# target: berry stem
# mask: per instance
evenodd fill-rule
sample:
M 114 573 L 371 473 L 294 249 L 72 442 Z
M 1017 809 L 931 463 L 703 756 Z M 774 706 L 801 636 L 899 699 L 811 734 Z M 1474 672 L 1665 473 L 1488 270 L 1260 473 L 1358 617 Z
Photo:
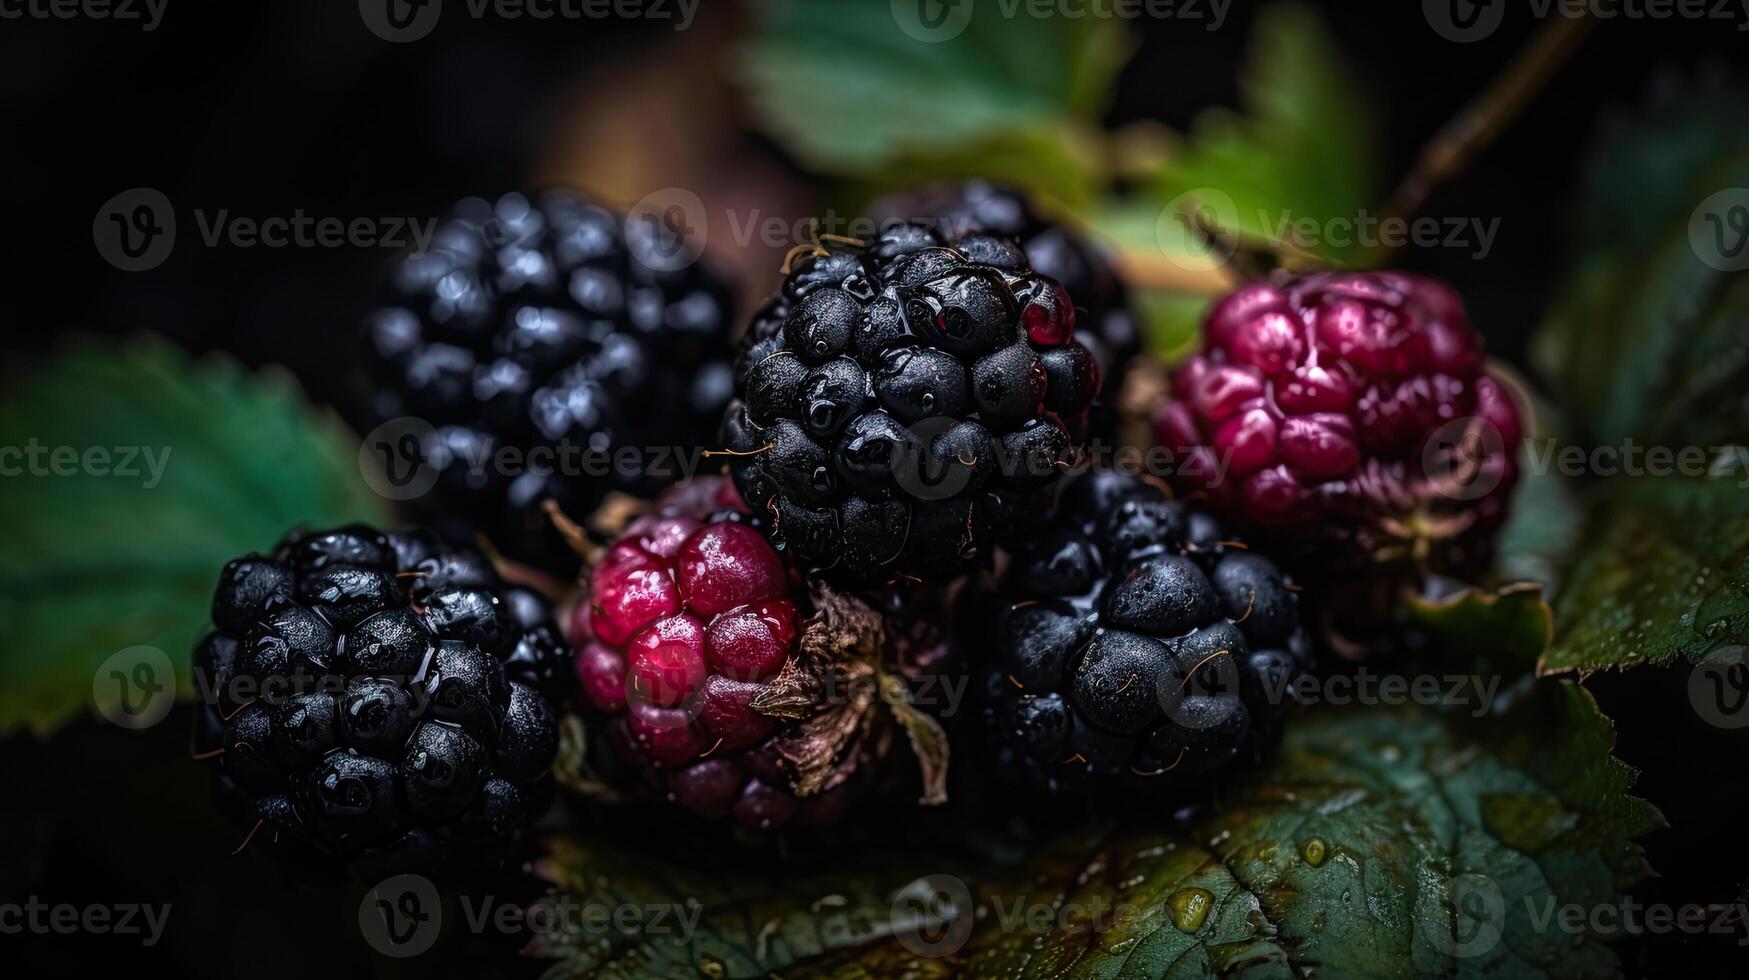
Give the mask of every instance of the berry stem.
M 1482 93 L 1450 120 L 1424 145 L 1416 163 L 1396 189 L 1390 208 L 1391 217 L 1407 219 L 1419 211 L 1435 186 L 1461 174 L 1521 112 L 1580 45 L 1596 24 L 1587 11 L 1580 16 L 1551 18 Z

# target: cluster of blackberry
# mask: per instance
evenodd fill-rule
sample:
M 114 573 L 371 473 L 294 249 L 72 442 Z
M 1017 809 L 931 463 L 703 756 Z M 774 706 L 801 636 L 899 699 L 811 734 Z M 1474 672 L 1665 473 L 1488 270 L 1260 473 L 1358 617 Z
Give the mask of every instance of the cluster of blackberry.
M 560 713 L 574 703 L 589 734 L 584 756 L 627 790 L 756 832 L 837 822 L 876 781 L 894 743 L 917 749 L 928 800 L 940 799 L 946 737 L 925 711 L 893 709 L 912 737 L 900 739 L 825 681 L 849 670 L 891 696 L 925 663 L 954 666 L 942 621 L 949 605 L 982 639 L 979 754 L 1032 793 L 1156 793 L 1267 752 L 1314 657 L 1296 585 L 1253 544 L 1334 562 L 1432 556 L 1471 566 L 1503 517 L 1521 428 L 1514 402 L 1484 366 L 1479 339 L 1448 287 L 1403 273 L 1326 273 L 1241 287 L 1210 312 L 1203 351 L 1179 369 L 1155 419 L 1160 443 L 1181 453 L 1176 500 L 1145 478 L 1081 469 L 1102 386 L 1137 354 L 1135 321 L 1109 265 L 1067 230 L 1041 221 L 1018 193 L 978 182 L 885 202 L 890 220 L 872 240 L 813 242 L 753 320 L 730 367 L 726 289 L 699 266 L 652 261 L 677 249 L 657 224 L 630 222 L 568 193 L 462 202 L 429 251 L 400 267 L 397 304 L 371 317 L 379 417 L 414 414 L 434 424 L 423 458 L 442 472 L 437 519 L 489 537 L 512 560 L 563 569 L 555 543 L 592 554 L 560 630 L 544 597 L 504 582 L 485 557 L 422 531 L 300 533 L 224 569 L 196 666 L 211 676 L 198 736 L 224 804 L 266 848 L 363 874 L 401 868 L 491 867 L 510 856 L 550 792 Z M 491 474 L 466 465 L 488 444 L 552 444 L 566 439 L 589 447 L 717 445 L 728 473 L 653 493 L 652 481 Z M 549 528 L 546 500 L 582 514 L 614 487 L 656 499 L 603 546 Z M 949 586 L 973 572 L 1000 576 L 965 602 Z

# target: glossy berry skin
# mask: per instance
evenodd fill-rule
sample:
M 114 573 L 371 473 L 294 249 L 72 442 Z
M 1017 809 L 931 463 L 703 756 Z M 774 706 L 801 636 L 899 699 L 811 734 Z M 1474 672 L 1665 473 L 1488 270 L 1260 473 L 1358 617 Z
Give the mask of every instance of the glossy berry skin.
M 1061 284 L 1075 305 L 1074 339 L 1093 354 L 1108 395 L 1115 393 L 1125 368 L 1140 351 L 1138 320 L 1130 305 L 1126 289 L 1105 252 L 1070 228 L 1044 220 L 1021 190 L 979 179 L 885 197 L 870 206 L 871 213 L 883 220 L 905 220 L 933 225 L 946 234 L 981 231 L 1007 238 L 1020 246 L 1033 270 Z
M 464 517 L 466 534 L 482 530 L 510 557 L 568 575 L 577 569 L 577 557 L 552 530 L 541 503 L 550 497 L 572 514 L 588 513 L 608 490 L 651 493 L 680 472 L 664 449 L 692 452 L 713 447 L 716 427 L 732 389 L 730 289 L 701 262 L 670 268 L 674 243 L 663 229 L 616 214 L 572 193 L 555 190 L 529 196 L 513 193 L 492 201 L 472 197 L 457 204 L 426 252 L 405 257 L 395 272 L 389 303 L 366 318 L 365 330 L 375 374 L 372 424 L 409 415 L 429 423 L 435 435 L 420 448 L 439 475 L 433 515 Z M 615 449 L 637 450 L 635 467 L 613 462 Z
M 214 630 L 197 645 L 193 663 L 209 699 L 198 708 L 196 745 L 210 760 L 219 802 L 252 835 L 250 845 L 271 851 L 304 873 L 343 869 L 365 878 L 392 873 L 463 874 L 494 869 L 518 844 L 550 789 L 559 713 L 571 697 L 576 679 L 550 607 L 534 592 L 505 586 L 484 556 L 421 531 L 384 532 L 354 525 L 323 532 L 292 532 L 270 554 L 252 554 L 227 564 L 214 593 Z
M 1159 489 L 1130 476 L 1101 471 L 1082 477 L 1069 489 L 1062 514 L 1012 554 L 993 631 L 994 656 L 983 676 L 983 719 L 998 770 L 1037 792 L 1081 792 L 1096 786 L 1160 792 L 1241 758 L 1253 758 L 1269 744 L 1299 680 L 1313 669 L 1310 644 L 1291 585 L 1272 562 L 1225 535 L 1213 519 L 1167 498 Z
M 1505 386 L 1486 371 L 1481 338 L 1471 326 L 1458 296 L 1441 281 L 1398 272 L 1329 273 L 1242 287 L 1216 304 L 1204 324 L 1204 351 L 1173 373 L 1171 397 L 1154 420 L 1158 442 L 1176 453 L 1178 488 L 1205 496 L 1209 507 L 1290 554 L 1357 566 L 1415 556 L 1451 572 L 1476 568 L 1485 558 L 1492 533 L 1504 521 L 1517 473 L 1516 453 L 1523 433 L 1518 408 Z
M 797 724 L 761 713 L 752 703 L 795 655 L 808 600 L 775 548 L 736 510 L 741 503 L 726 478 L 705 478 L 660 497 L 652 512 L 633 521 L 587 574 L 587 598 L 570 624 L 584 711 L 602 737 L 591 740 L 610 752 L 603 769 L 619 771 L 627 782 L 703 818 L 731 820 L 749 831 L 772 831 L 793 821 L 820 822 L 843 809 L 841 798 L 854 789 L 849 783 L 803 799 L 794 795 L 773 739 Z
M 1077 459 L 1086 438 L 1099 376 L 1092 355 L 1073 340 L 1074 309 L 1061 285 L 1032 271 L 1018 245 L 987 232 L 949 238 L 924 225 L 893 224 L 864 245 L 829 244 L 797 262 L 778 293 L 754 319 L 737 363 L 737 394 L 724 419 L 723 436 L 739 492 L 786 557 L 843 585 L 880 584 L 907 577 L 938 580 L 965 568 L 999 539 L 1050 508 L 1052 482 Z

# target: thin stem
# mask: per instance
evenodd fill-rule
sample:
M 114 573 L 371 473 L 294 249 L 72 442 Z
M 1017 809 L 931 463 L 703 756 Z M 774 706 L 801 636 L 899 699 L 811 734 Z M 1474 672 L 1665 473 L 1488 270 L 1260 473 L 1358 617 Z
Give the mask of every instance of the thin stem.
M 1419 210 L 1435 186 L 1458 175 L 1501 134 L 1580 45 L 1596 23 L 1587 12 L 1576 17 L 1554 16 L 1479 97 L 1472 101 L 1425 144 L 1416 163 L 1397 188 L 1390 209 L 1393 217 L 1408 218 Z

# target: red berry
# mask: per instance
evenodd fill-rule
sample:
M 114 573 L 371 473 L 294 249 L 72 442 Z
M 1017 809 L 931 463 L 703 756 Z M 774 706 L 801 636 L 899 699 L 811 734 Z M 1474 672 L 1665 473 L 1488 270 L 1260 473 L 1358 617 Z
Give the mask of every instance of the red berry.
M 675 802 L 702 817 L 717 818 L 728 815 L 741 795 L 746 779 L 738 763 L 733 760 L 712 758 L 673 772 L 668 778 L 668 794 Z
M 774 740 L 787 722 L 759 712 L 752 705 L 796 651 L 802 591 L 792 594 L 787 567 L 769 542 L 752 526 L 723 518 L 709 524 L 710 515 L 724 510 L 726 479 L 708 478 L 663 494 L 654 512 L 631 522 L 588 576 L 593 598 L 574 614 L 572 640 L 579 649 L 577 668 L 588 714 L 605 723 L 602 741 L 632 770 L 637 788 L 711 819 L 733 816 L 752 829 L 767 829 L 787 823 L 798 808 Z M 844 811 L 842 801 L 808 808 L 809 821 L 825 821 Z
M 622 537 L 631 539 L 644 551 L 657 558 L 671 560 L 687 537 L 702 525 L 699 520 L 684 515 L 664 516 L 652 514 L 643 516 L 633 521 L 627 528 Z
M 579 650 L 576 662 L 582 692 L 589 706 L 600 712 L 614 714 L 625 711 L 627 698 L 627 674 L 625 657 L 621 653 L 598 642 L 588 642 Z
M 680 596 L 672 575 L 651 556 L 646 564 L 625 563 L 601 566 L 591 576 L 590 625 L 596 636 L 610 645 L 621 646 L 638 631 L 660 619 L 680 612 Z
M 1205 351 L 1174 372 L 1171 398 L 1155 415 L 1156 437 L 1178 455 L 1174 479 L 1183 491 L 1204 493 L 1212 507 L 1239 521 L 1272 528 L 1315 552 L 1328 545 L 1342 559 L 1404 553 L 1392 536 L 1409 527 L 1436 528 L 1449 537 L 1451 563 L 1473 561 L 1503 516 L 1516 471 L 1515 454 L 1523 432 L 1518 409 L 1503 387 L 1486 373 L 1480 336 L 1470 327 L 1457 294 L 1442 283 L 1405 273 L 1332 271 L 1284 283 L 1246 285 L 1214 305 L 1204 326 Z M 1422 458 L 1431 438 L 1451 435 L 1443 427 L 1467 420 L 1487 423 L 1478 475 L 1458 490 Z
M 704 630 L 698 620 L 688 615 L 678 615 L 659 620 L 632 637 L 626 656 L 627 674 L 636 695 L 658 705 L 673 706 L 682 704 L 702 686 L 706 675 Z
M 760 681 L 776 673 L 787 659 L 796 634 L 793 623 L 794 607 L 786 600 L 775 600 L 753 606 L 739 607 L 720 616 L 712 622 L 706 633 L 706 647 L 711 667 L 719 673 L 739 680 Z
M 1066 290 L 1059 282 L 1040 279 L 1036 284 L 1022 311 L 1022 321 L 1029 342 L 1040 347 L 1056 347 L 1067 343 L 1074 336 L 1075 310 Z
M 787 581 L 781 559 L 759 532 L 744 524 L 720 523 L 701 529 L 686 540 L 676 558 L 680 594 L 688 609 L 701 615 L 715 615 L 751 602 L 781 598 L 786 591 Z
M 733 751 L 750 747 L 763 741 L 776 727 L 775 720 L 752 708 L 752 701 L 765 689 L 763 684 L 733 680 L 719 675 L 713 675 L 705 680 L 699 707 L 699 718 L 706 731 L 713 737 L 723 740 L 719 750 Z
M 657 766 L 670 766 L 682 764 L 697 757 L 710 748 L 711 740 L 686 709 L 658 706 L 633 698 L 629 703 L 626 717 L 629 731 L 639 748 Z
M 798 800 L 793 794 L 755 780 L 748 784 L 733 810 L 737 818 L 744 826 L 756 829 L 769 829 L 785 825 L 796 813 Z

